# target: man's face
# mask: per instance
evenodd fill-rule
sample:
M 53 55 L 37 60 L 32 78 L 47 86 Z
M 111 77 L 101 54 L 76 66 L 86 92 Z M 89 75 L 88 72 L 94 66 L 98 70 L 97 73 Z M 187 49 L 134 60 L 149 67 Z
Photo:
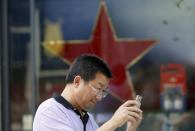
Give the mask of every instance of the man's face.
M 87 83 L 82 80 L 79 85 L 78 91 L 76 93 L 75 97 L 78 104 L 82 109 L 86 109 L 89 108 L 95 104 L 96 102 L 101 100 L 102 99 L 102 95 L 104 95 L 104 91 L 107 89 L 109 82 L 110 79 L 101 73 L 98 72 L 96 75 L 95 79 L 88 82 Z

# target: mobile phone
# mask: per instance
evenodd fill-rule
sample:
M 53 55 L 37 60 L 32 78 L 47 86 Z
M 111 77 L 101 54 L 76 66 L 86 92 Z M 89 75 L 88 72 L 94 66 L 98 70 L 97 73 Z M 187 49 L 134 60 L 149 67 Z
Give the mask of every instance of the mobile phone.
M 136 95 L 136 99 L 135 100 L 137 101 L 137 105 L 136 105 L 139 109 L 141 106 L 141 104 L 142 96 L 138 95 Z

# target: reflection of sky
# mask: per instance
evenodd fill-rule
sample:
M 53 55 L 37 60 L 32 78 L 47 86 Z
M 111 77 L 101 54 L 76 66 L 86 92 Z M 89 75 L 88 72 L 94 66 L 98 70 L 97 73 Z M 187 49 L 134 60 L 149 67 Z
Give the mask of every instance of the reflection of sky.
M 185 61 L 186 62 L 191 61 L 195 63 L 195 55 L 194 51 L 195 47 L 195 0 L 185 0 L 180 4 L 180 8 L 177 7 L 176 4 L 179 0 L 106 0 L 108 11 L 112 21 L 115 30 L 118 37 L 123 38 L 154 39 L 158 39 L 161 41 L 149 52 L 148 56 L 154 59 L 158 58 L 158 60 L 165 58 L 167 59 L 171 58 Z M 53 0 L 49 0 L 45 3 L 42 3 L 40 7 L 45 17 L 53 21 L 55 21 L 60 18 L 65 19 L 62 26 L 64 38 L 65 40 L 80 39 L 89 39 L 94 23 L 96 19 L 100 0 L 93 1 L 89 0 L 75 0 L 69 1 L 59 0 L 54 2 Z
M 195 61 L 195 55 L 194 51 L 195 47 L 195 0 L 185 0 L 181 3 L 180 8 L 177 8 L 176 3 L 178 1 L 162 0 L 130 0 L 120 1 L 121 5 L 118 5 L 116 1 L 114 4 L 113 0 L 108 2 L 108 6 L 110 13 L 111 17 L 113 20 L 116 32 L 119 37 L 125 37 L 146 38 L 155 38 L 160 39 L 160 42 L 155 46 L 151 52 L 151 56 L 155 54 L 156 57 L 165 57 L 168 59 L 168 55 L 172 55 L 177 59 L 189 61 Z

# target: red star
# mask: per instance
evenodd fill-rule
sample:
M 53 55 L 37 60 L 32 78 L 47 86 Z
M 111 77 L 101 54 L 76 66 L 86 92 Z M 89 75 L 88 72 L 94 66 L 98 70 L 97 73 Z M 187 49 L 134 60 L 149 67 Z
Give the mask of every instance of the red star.
M 78 56 L 85 53 L 89 53 L 94 54 L 104 59 L 108 64 L 109 65 L 114 76 L 110 83 L 109 88 L 113 93 L 113 95 L 120 99 L 126 100 L 128 99 L 132 99 L 134 96 L 134 91 L 133 86 L 131 82 L 130 76 L 127 70 L 130 66 L 131 66 L 137 61 L 147 52 L 152 48 L 157 41 L 155 40 L 146 40 L 124 39 L 119 39 L 115 34 L 114 27 L 113 29 L 111 21 L 109 18 L 106 7 L 104 2 L 102 2 L 98 17 L 96 23 L 94 27 L 94 31 L 91 35 L 90 40 L 84 41 L 78 40 L 80 41 L 69 41 L 62 44 L 51 44 L 53 45 L 46 43 L 44 45 L 45 47 L 61 57 L 63 57 L 67 62 L 71 62 Z

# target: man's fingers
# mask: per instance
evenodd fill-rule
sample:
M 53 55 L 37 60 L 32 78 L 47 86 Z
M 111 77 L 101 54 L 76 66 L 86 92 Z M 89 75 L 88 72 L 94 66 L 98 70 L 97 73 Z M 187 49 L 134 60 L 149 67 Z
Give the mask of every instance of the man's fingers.
M 123 107 L 127 110 L 133 112 L 140 113 L 138 114 L 142 113 L 142 110 L 140 108 L 134 107 Z
M 140 115 L 134 112 L 128 112 L 128 115 L 134 117 L 136 120 L 140 118 Z
M 130 115 L 128 115 L 127 121 L 136 122 L 137 121 L 136 118 Z
M 133 122 L 141 121 L 142 119 L 142 115 L 137 115 L 139 114 L 133 113 L 132 112 L 128 114 L 127 120 Z
M 125 102 L 122 106 L 126 107 L 129 106 L 133 106 L 137 104 L 138 103 L 134 100 L 129 100 Z
M 135 107 L 124 107 L 126 111 L 126 113 L 128 116 L 128 121 L 130 119 L 134 121 L 135 119 L 137 121 L 142 119 L 142 112 L 139 108 Z

